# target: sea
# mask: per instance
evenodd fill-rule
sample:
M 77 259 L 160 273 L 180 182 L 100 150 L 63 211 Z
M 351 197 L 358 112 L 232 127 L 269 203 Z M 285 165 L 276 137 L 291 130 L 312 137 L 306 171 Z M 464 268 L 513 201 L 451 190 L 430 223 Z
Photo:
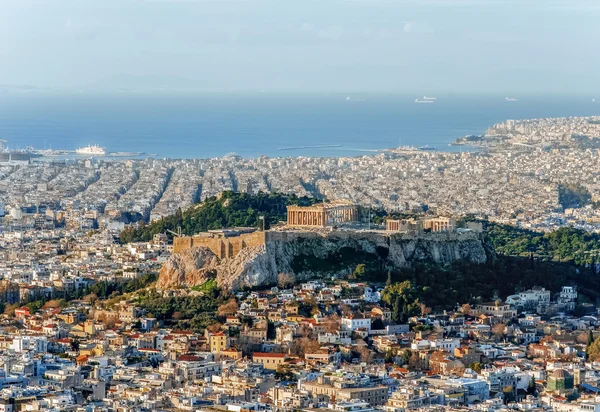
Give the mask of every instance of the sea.
M 447 151 L 466 150 L 459 147 L 452 147 L 448 144 L 458 137 L 482 133 L 493 124 L 510 119 L 600 115 L 600 102 L 593 101 L 593 96 L 518 96 L 484 95 L 438 95 L 433 103 L 415 103 L 424 96 L 396 94 L 308 94 L 155 92 L 151 93 L 74 93 L 33 92 L 0 94 L 0 136 L 11 149 L 23 148 L 72 150 L 95 143 L 110 152 L 141 152 L 161 158 L 201 158 L 218 157 L 234 153 L 243 157 L 336 156 L 356 156 L 374 154 L 382 149 L 401 146 L 427 147 Z

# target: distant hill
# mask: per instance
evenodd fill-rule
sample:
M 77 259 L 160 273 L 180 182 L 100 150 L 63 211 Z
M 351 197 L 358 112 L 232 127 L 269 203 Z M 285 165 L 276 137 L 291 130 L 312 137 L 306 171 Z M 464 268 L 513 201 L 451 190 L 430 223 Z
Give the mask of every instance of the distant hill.
M 118 74 L 109 76 L 88 84 L 84 86 L 85 89 L 96 90 L 121 91 L 155 91 L 178 90 L 198 90 L 201 86 L 198 81 L 184 77 L 174 76 L 152 75 L 143 75 Z

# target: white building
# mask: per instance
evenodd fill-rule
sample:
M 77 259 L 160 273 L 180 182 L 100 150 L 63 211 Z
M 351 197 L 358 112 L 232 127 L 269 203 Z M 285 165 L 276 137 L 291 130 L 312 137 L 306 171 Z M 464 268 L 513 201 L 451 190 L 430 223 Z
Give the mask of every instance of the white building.
M 433 348 L 442 349 L 448 351 L 452 353 L 454 349 L 460 347 L 460 339 L 440 339 L 432 340 L 431 343 L 431 347 Z
M 44 353 L 48 351 L 48 341 L 46 336 L 17 336 L 13 338 L 12 349 L 16 352 L 22 352 L 31 350 L 37 353 Z
M 368 302 L 379 302 L 381 299 L 381 294 L 379 291 L 373 290 L 370 286 L 369 288 L 368 286 L 364 288 L 362 299 Z
M 507 297 L 506 302 L 513 307 L 517 307 L 526 310 L 535 310 L 539 313 L 545 313 L 550 303 L 551 294 L 549 290 L 541 287 L 533 287 L 532 289 L 524 291 L 514 295 Z
M 359 329 L 365 329 L 370 331 L 371 327 L 371 319 L 359 314 L 350 314 L 352 315 L 345 316 L 341 318 L 341 323 L 342 329 L 348 330 L 355 331 Z
M 559 305 L 570 311 L 574 310 L 575 308 L 578 296 L 577 288 L 574 286 L 563 286 L 561 292 L 560 292 L 557 300 Z

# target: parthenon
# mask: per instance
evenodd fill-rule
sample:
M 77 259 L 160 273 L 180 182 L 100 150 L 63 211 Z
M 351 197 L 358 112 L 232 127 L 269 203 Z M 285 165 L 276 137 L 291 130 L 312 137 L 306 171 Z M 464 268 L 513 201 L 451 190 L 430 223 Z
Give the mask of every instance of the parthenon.
M 324 227 L 332 225 L 347 223 L 358 221 L 359 216 L 358 209 L 355 205 L 347 204 L 327 204 L 326 203 L 310 206 L 287 206 L 287 212 L 288 216 L 287 223 L 290 226 L 301 226 Z

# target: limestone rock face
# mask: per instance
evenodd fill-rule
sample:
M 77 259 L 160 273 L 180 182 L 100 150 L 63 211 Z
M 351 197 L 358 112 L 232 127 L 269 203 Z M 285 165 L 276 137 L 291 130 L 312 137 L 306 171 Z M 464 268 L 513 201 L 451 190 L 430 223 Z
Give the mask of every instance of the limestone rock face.
M 218 265 L 218 260 L 215 254 L 209 249 L 204 247 L 200 248 L 193 247 L 185 250 L 178 254 L 172 255 L 162 267 L 157 282 L 157 288 L 162 289 L 174 289 L 190 287 L 202 284 L 211 278 L 214 278 L 214 268 Z
M 277 283 L 278 268 L 277 270 L 276 256 L 267 252 L 267 247 L 265 245 L 244 249 L 232 259 L 222 261 L 217 270 L 217 282 L 220 287 L 230 289 L 237 290 L 244 286 L 254 286 L 272 284 Z
M 286 232 L 270 233 L 265 245 L 243 248 L 235 257 L 228 259 L 219 259 L 206 248 L 191 248 L 172 256 L 162 269 L 157 286 L 162 289 L 190 287 L 203 283 L 215 274 L 218 285 L 223 288 L 236 290 L 246 286 L 262 286 L 276 283 L 279 273 L 293 273 L 298 281 L 318 277 L 346 276 L 351 273 L 358 263 L 378 262 L 397 268 L 406 267 L 421 261 L 427 261 L 442 265 L 446 265 L 459 260 L 465 260 L 475 263 L 483 263 L 491 256 L 481 235 L 473 233 L 459 234 L 432 233 L 416 236 L 370 232 L 339 232 L 326 233 L 306 232 Z

